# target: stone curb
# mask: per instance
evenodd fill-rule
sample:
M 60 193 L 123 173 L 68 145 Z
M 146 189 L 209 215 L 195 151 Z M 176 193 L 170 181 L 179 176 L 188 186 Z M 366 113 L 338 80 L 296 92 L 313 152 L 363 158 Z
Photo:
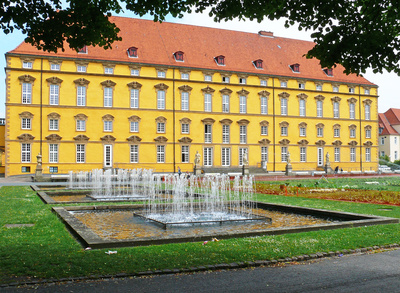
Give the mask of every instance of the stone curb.
M 189 273 L 206 271 L 223 270 L 265 266 L 273 266 L 282 263 L 288 263 L 292 262 L 312 260 L 331 257 L 340 257 L 349 254 L 358 254 L 376 250 L 386 250 L 400 247 L 400 244 L 394 243 L 394 244 L 362 248 L 353 250 L 354 249 L 331 252 L 319 252 L 308 255 L 302 255 L 291 257 L 281 258 L 277 260 L 261 260 L 233 263 L 226 263 L 178 269 L 167 269 L 151 271 L 146 271 L 128 274 L 129 273 L 121 273 L 114 275 L 93 275 L 81 277 L 77 277 L 54 279 L 47 279 L 34 281 L 20 282 L 14 282 L 6 284 L 0 284 L 0 288 L 23 286 L 27 286 L 43 284 L 93 280 L 118 278 L 139 277 L 153 275 L 162 275 L 184 273 Z

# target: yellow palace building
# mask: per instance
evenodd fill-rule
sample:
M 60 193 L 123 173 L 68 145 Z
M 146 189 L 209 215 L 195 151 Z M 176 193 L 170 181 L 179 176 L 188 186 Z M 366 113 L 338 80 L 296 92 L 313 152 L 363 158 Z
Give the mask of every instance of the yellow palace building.
M 42 155 L 44 173 L 65 173 L 70 170 L 81 171 L 97 168 L 151 168 L 158 172 L 174 172 L 179 166 L 183 172 L 193 170 L 195 154 L 201 155 L 201 167 L 206 171 L 221 169 L 231 170 L 243 165 L 243 154 L 247 153 L 249 166 L 270 171 L 284 171 L 289 157 L 294 170 L 315 170 L 324 166 L 327 153 L 332 165 L 350 171 L 376 170 L 378 163 L 378 137 L 377 86 L 360 76 L 344 74 L 341 66 L 334 68 L 321 68 L 318 60 L 305 58 L 304 54 L 314 46 L 312 42 L 276 37 L 270 32 L 249 33 L 170 23 L 158 23 L 146 20 L 117 17 L 110 18 L 121 30 L 122 41 L 114 43 L 111 51 L 87 46 L 77 52 L 68 48 L 63 53 L 45 53 L 24 42 L 6 55 L 6 95 L 5 170 L 6 176 L 35 172 L 38 154 Z

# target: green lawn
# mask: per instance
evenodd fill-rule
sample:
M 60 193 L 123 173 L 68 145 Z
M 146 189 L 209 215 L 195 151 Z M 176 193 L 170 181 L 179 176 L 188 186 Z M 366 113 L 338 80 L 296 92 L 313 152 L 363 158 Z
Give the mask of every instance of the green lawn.
M 45 205 L 29 187 L 1 187 L 0 192 L 0 283 L 8 283 L 21 278 L 58 278 L 125 273 L 131 273 L 149 270 L 180 268 L 212 264 L 284 258 L 298 255 L 391 244 L 400 242 L 400 224 L 395 224 L 293 234 L 234 239 L 210 242 L 206 245 L 199 243 L 172 244 L 156 246 L 123 248 L 114 249 L 119 253 L 110 255 L 104 253 L 108 250 L 84 250 L 67 231 L 64 225 L 51 210 L 52 205 Z M 392 211 L 382 211 L 382 205 L 363 204 L 294 197 L 259 195 L 257 200 L 269 202 L 328 209 L 367 214 L 379 215 L 400 218 L 400 207 L 391 205 Z M 5 224 L 34 224 L 34 227 L 14 228 L 5 228 Z

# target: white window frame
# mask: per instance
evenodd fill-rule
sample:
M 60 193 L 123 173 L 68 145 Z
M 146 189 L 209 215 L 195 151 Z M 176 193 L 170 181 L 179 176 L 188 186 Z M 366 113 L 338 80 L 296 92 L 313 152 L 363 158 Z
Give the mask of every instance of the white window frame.
M 113 121 L 109 121 L 105 120 L 103 122 L 103 131 L 106 132 L 112 132 L 113 130 Z
M 181 148 L 181 163 L 189 163 L 189 146 L 187 145 L 182 145 Z
M 230 142 L 230 125 L 226 124 L 222 125 L 222 143 L 225 144 L 229 144 Z
M 205 124 L 204 127 L 204 142 L 207 143 L 212 143 L 212 125 L 210 124 Z
M 85 163 L 85 161 L 86 153 L 85 155 L 86 149 L 86 145 L 84 144 L 76 144 L 76 163 Z
M 184 134 L 189 134 L 190 132 L 190 128 L 188 123 L 182 123 L 181 126 L 181 133 Z
M 365 138 L 371 138 L 371 129 L 365 129 Z
M 351 130 L 350 128 L 350 138 L 356 138 L 356 129 L 352 128 Z
M 27 69 L 32 69 L 33 67 L 33 62 L 29 61 L 23 61 L 22 64 L 22 68 Z
M 355 119 L 355 103 L 350 103 L 349 106 L 349 115 L 350 119 Z
M 339 87 L 337 86 L 333 86 L 333 92 L 339 92 Z
M 228 76 L 222 76 L 222 83 L 230 83 L 230 77 Z
M 371 148 L 367 147 L 366 149 L 365 147 L 365 161 L 367 162 L 371 162 Z
M 303 117 L 306 116 L 306 101 L 304 99 L 300 99 L 299 102 L 299 116 Z
M 355 147 L 351 147 L 350 150 L 350 162 L 356 162 L 356 149 Z
M 320 84 L 316 85 L 316 91 L 322 91 L 323 87 L 322 89 L 322 85 L 318 85 Z
M 139 89 L 130 89 L 130 108 L 134 109 L 138 109 L 139 107 Z
M 164 71 L 159 71 L 161 70 L 157 71 L 157 77 L 160 78 L 166 78 L 166 72 Z
M 209 93 L 205 93 L 204 96 L 204 111 L 207 112 L 212 112 L 212 95 Z
M 184 111 L 189 111 L 189 93 L 184 91 L 182 92 L 181 93 L 181 110 Z
M 339 102 L 335 101 L 334 103 L 333 101 L 333 114 L 334 118 L 340 118 L 340 110 L 339 106 L 340 108 Z
M 268 113 L 268 98 L 266 97 L 261 97 L 260 100 L 260 113 L 263 115 L 267 115 Z
M 336 162 L 340 162 L 340 147 L 335 147 L 334 150 L 334 161 Z
M 49 119 L 49 130 L 58 131 L 59 129 L 59 119 Z
M 281 162 L 287 162 L 287 158 L 288 148 L 289 147 L 283 146 L 281 148 Z
M 104 101 L 104 107 L 112 107 L 113 105 L 113 88 L 109 87 L 104 87 L 103 99 Z
M 157 145 L 157 163 L 165 163 L 165 145 Z
M 212 75 L 210 75 L 206 74 L 205 76 L 204 74 L 204 81 L 211 82 L 212 82 Z
M 288 104 L 287 106 L 288 101 L 287 98 L 281 98 L 280 102 L 281 114 L 282 115 L 286 115 L 284 116 L 288 115 Z
M 139 161 L 139 145 L 130 145 L 130 163 L 138 163 Z
M 60 86 L 57 84 L 50 84 L 49 91 L 49 104 L 52 105 L 59 105 L 59 94 Z
M 287 88 L 287 82 L 285 81 L 281 81 L 280 83 L 280 87 L 285 88 Z
M 299 130 L 299 136 L 304 137 L 306 136 L 306 127 L 300 127 Z
M 246 84 L 247 83 L 247 79 L 242 77 L 240 77 L 239 80 L 239 84 Z
M 247 97 L 242 95 L 240 96 L 239 97 L 239 113 L 244 114 L 248 113 L 247 112 Z
M 267 80 L 261 79 L 260 82 L 260 86 L 267 86 Z
M 77 65 L 77 72 L 85 73 L 87 70 L 87 66 L 85 65 Z
M 30 118 L 21 118 L 21 129 L 28 130 L 32 129 L 32 119 Z
M 181 79 L 184 80 L 189 80 L 189 73 L 186 73 L 182 72 L 181 75 Z
M 288 127 L 286 126 L 281 126 L 281 136 L 287 136 L 288 134 Z
M 370 108 L 371 108 L 369 104 L 365 104 L 364 111 L 365 109 L 365 120 L 370 120 L 371 118 L 370 112 Z
M 87 90 L 86 86 L 77 86 L 77 106 L 86 106 L 86 90 Z
M 114 68 L 112 67 L 104 67 L 104 74 L 114 74 Z
M 213 148 L 209 147 L 204 147 L 203 150 L 203 165 L 207 167 L 209 167 L 213 165 Z
M 302 147 L 304 146 L 300 147 L 300 162 L 306 162 L 307 160 L 307 156 L 306 147 Z
M 318 118 L 322 118 L 323 116 L 323 101 L 321 100 L 317 100 L 317 116 Z
M 31 144 L 29 143 L 22 143 L 21 146 L 21 163 L 30 163 L 31 161 Z
M 60 71 L 61 66 L 60 64 L 52 63 L 50 65 L 50 70 L 56 71 Z
M 336 138 L 340 137 L 340 128 L 335 128 L 334 131 L 334 137 Z
M 165 110 L 166 106 L 166 92 L 163 90 L 158 90 L 157 93 L 157 109 L 160 110 Z
M 324 128 L 322 127 L 318 127 L 317 130 L 317 137 L 323 137 Z
M 224 167 L 229 167 L 231 164 L 231 149 L 227 147 L 222 147 L 221 150 L 221 165 Z
M 22 83 L 22 104 L 31 104 L 32 102 L 32 83 Z
M 261 161 L 264 162 L 268 162 L 268 147 L 266 146 L 262 146 L 261 149 Z
M 239 140 L 240 144 L 246 144 L 247 142 L 247 125 L 240 125 L 239 128 L 240 132 L 239 130 Z
M 266 136 L 268 135 L 268 126 L 264 125 L 262 125 L 261 128 L 261 135 Z
M 222 98 L 222 112 L 225 113 L 229 113 L 230 111 L 230 96 L 228 95 L 223 95 Z
M 130 121 L 130 132 L 134 132 L 135 133 L 139 132 L 139 122 L 137 121 Z
M 139 76 L 140 74 L 140 73 L 139 69 L 131 69 L 131 76 Z
M 76 120 L 76 131 L 86 131 L 86 120 Z
M 157 133 L 166 133 L 166 126 L 165 124 L 167 123 L 161 122 L 157 122 Z
M 49 163 L 58 163 L 58 156 L 59 158 L 58 152 L 59 148 L 59 144 L 49 144 Z

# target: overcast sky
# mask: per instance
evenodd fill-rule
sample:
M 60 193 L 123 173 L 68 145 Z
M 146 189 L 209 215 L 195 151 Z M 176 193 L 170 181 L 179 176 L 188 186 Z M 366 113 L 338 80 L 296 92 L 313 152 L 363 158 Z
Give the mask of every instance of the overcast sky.
M 283 20 L 275 21 L 271 21 L 267 20 L 260 23 L 248 21 L 233 21 L 216 23 L 206 14 L 190 14 L 181 19 L 168 18 L 167 21 L 172 22 L 211 27 L 255 33 L 261 30 L 272 31 L 275 36 L 298 39 L 305 40 L 311 40 L 310 36 L 311 32 L 299 31 L 297 27 L 285 28 Z M 365 78 L 379 86 L 379 95 L 378 110 L 381 114 L 390 108 L 400 108 L 400 77 L 393 73 L 375 74 L 370 69 L 364 76 Z M 0 60 L 0 67 L 4 69 L 6 65 L 4 54 L 18 46 L 24 40 L 24 36 L 20 32 L 16 31 L 14 33 L 6 35 L 1 31 L 0 34 L 0 54 L 4 56 Z M 5 116 L 5 70 L 0 70 L 0 118 Z M 119 14 L 128 17 L 135 17 L 132 13 Z M 151 19 L 149 16 L 145 18 Z

